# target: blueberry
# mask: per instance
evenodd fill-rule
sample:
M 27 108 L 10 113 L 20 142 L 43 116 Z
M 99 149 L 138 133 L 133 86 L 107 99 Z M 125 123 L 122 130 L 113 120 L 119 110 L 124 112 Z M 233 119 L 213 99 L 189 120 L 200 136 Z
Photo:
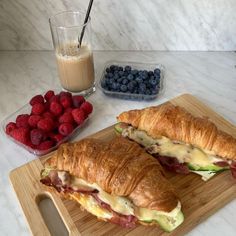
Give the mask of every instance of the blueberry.
M 123 71 L 123 67 L 119 66 L 118 69 L 119 71 Z
M 109 73 L 110 72 L 110 68 L 106 68 L 106 72 Z
M 158 79 L 160 79 L 160 74 L 155 74 L 154 77 Z
M 124 71 L 119 71 L 119 73 L 118 73 L 120 77 L 124 75 Z
M 118 78 L 117 81 L 117 83 L 121 83 L 123 79 L 122 78 Z
M 109 78 L 109 74 L 107 72 L 104 77 L 107 78 Z
M 124 71 L 124 76 L 128 76 L 129 72 L 128 71 Z
M 116 80 L 119 79 L 119 75 L 118 74 L 114 74 L 113 78 Z
M 130 73 L 127 77 L 128 80 L 133 80 L 134 76 L 131 74 Z
M 129 82 L 126 78 L 122 80 L 122 84 L 124 85 L 129 84 L 127 83 Z
M 139 75 L 138 78 L 137 76 L 135 80 L 139 83 L 142 83 L 143 81 L 143 80 Z
M 127 86 L 123 84 L 123 85 L 120 86 L 120 90 L 123 92 L 126 92 L 127 90 Z
M 152 76 L 149 81 L 149 82 L 152 86 L 156 86 L 158 84 L 158 80 L 153 76 Z
M 137 87 L 138 86 L 138 82 L 135 80 L 132 81 L 134 87 Z
M 157 68 L 154 70 L 154 74 L 160 74 L 160 72 L 161 72 L 159 68 Z
M 107 80 L 107 84 L 110 85 L 116 81 L 112 78 L 111 78 Z
M 117 83 L 116 82 L 112 83 L 111 88 L 114 90 L 119 90 L 117 89 L 121 86 Z
M 146 89 L 146 84 L 142 83 L 140 84 L 139 85 L 139 92 L 144 93 L 145 93 Z
M 138 72 L 138 70 L 134 69 L 135 70 L 131 70 L 131 74 L 134 75 L 136 75 Z
M 150 76 L 154 75 L 153 71 L 148 71 L 148 75 Z
M 131 67 L 129 66 L 125 66 L 125 71 L 131 71 Z
M 115 65 L 111 65 L 110 68 L 111 71 L 114 71 Z
M 143 73 L 146 78 L 148 77 L 148 71 L 146 70 L 144 70 Z
M 132 92 L 133 92 L 133 91 L 135 87 L 133 81 L 132 81 L 130 82 L 129 82 L 127 86 L 129 91 Z
M 151 95 L 152 94 L 151 90 L 147 89 L 145 92 L 146 95 Z
M 152 94 L 157 94 L 159 92 L 159 88 L 157 87 L 155 88 L 154 88 L 151 90 Z
M 117 67 L 116 65 L 114 68 L 114 71 L 118 71 L 119 69 L 118 65 Z
M 146 84 L 146 88 L 149 89 L 153 88 L 154 87 L 150 84 L 149 80 L 148 83 L 144 83 Z
M 146 79 L 148 76 L 148 75 L 147 71 L 142 71 L 142 73 L 140 75 L 142 79 Z
M 112 78 L 113 77 L 113 73 L 108 73 L 108 78 Z

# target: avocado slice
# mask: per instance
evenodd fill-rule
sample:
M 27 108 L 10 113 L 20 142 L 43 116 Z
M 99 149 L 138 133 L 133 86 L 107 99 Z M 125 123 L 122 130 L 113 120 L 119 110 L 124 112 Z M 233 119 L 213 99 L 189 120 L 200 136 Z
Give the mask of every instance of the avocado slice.
M 203 167 L 199 166 L 189 163 L 188 162 L 188 167 L 190 170 L 199 171 L 208 171 L 217 172 L 229 169 L 229 167 L 221 167 L 213 164 L 206 166 Z
M 164 215 L 159 215 L 155 220 L 156 221 L 165 232 L 170 232 L 172 231 L 180 225 L 184 220 L 184 216 L 182 212 L 183 211 L 179 211 L 177 215 L 174 217 L 172 217 Z M 143 221 L 146 223 L 150 223 L 154 220 L 149 220 L 147 221 Z
M 119 124 L 118 122 L 115 126 L 115 131 L 119 134 L 121 134 L 124 129 L 128 127 L 128 124 L 121 122 Z

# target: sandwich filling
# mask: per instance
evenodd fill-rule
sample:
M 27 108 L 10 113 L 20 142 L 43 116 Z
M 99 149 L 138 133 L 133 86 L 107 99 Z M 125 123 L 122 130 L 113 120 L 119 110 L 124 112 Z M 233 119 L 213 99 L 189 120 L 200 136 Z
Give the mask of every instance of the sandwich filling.
M 181 205 L 179 201 L 178 204 L 171 212 L 167 212 L 148 209 L 135 206 L 129 198 L 122 196 L 117 196 L 110 194 L 106 192 L 102 189 L 95 183 L 89 183 L 82 179 L 75 177 L 71 175 L 65 171 L 54 170 L 47 167 L 42 173 L 42 177 L 41 182 L 46 185 L 54 187 L 58 192 L 62 192 L 69 195 L 71 199 L 78 201 L 84 209 L 91 213 L 99 218 L 105 219 L 113 223 L 118 224 L 124 227 L 131 228 L 135 226 L 138 221 L 141 221 L 147 224 L 157 223 L 166 231 L 171 231 L 183 222 L 183 215 L 181 211 Z
M 180 141 L 175 141 L 163 136 L 159 136 L 159 137 L 155 139 L 150 136 L 144 131 L 139 130 L 125 124 L 120 123 L 116 126 L 116 130 L 124 136 L 136 142 L 145 147 L 147 151 L 159 160 L 161 164 L 171 171 L 174 171 L 178 173 L 188 174 L 189 172 L 193 172 L 202 176 L 203 180 L 207 180 L 216 174 L 216 172 L 231 168 L 233 176 L 236 177 L 235 167 L 236 167 L 235 163 L 230 160 L 224 160 L 220 157 L 216 155 L 213 151 L 206 150 Z

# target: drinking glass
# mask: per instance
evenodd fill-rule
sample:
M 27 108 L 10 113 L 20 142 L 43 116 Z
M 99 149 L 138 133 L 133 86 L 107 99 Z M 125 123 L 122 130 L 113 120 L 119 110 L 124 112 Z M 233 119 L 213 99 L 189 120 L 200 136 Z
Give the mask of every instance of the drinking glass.
M 90 16 L 86 24 L 84 22 L 85 16 L 85 12 L 79 11 L 66 11 L 57 14 L 50 18 L 49 20 L 53 43 L 56 57 L 58 72 L 60 80 L 61 86 L 66 90 L 84 95 L 87 95 L 95 91 L 95 80 L 94 69 L 93 54 L 91 46 L 91 21 Z

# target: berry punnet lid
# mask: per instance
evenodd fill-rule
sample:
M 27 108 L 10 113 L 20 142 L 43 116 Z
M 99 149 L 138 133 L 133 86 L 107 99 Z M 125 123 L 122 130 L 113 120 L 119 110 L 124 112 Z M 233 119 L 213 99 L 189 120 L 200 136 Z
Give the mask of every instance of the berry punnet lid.
M 72 93 L 63 91 L 54 91 L 50 90 L 40 96 L 40 94 L 33 97 L 28 103 L 6 118 L 1 123 L 1 131 L 11 140 L 31 153 L 38 156 L 45 155 L 58 148 L 59 145 L 67 141 L 76 135 L 82 128 L 86 127 L 86 124 L 93 110 L 93 105 L 82 96 L 78 95 L 73 95 Z
M 106 63 L 106 64 L 99 82 L 99 87 L 103 92 L 105 94 L 109 96 L 123 99 L 134 100 L 152 100 L 158 97 L 163 94 L 164 88 L 164 66 L 160 64 L 144 63 L 132 62 L 110 61 Z

